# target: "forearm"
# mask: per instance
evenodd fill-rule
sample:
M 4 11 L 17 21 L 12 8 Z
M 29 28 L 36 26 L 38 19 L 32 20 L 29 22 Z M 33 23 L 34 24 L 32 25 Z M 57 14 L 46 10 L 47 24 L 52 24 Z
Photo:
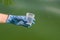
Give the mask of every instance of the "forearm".
M 0 23 L 6 23 L 6 21 L 8 17 L 8 15 L 6 14 L 0 13 Z

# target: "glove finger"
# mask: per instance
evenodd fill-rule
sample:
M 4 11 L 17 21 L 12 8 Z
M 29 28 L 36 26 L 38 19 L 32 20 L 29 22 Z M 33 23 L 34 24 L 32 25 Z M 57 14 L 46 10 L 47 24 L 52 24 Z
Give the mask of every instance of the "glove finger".
M 33 20 L 34 21 L 36 21 L 34 17 Z
M 35 24 L 34 20 L 32 23 L 33 24 Z

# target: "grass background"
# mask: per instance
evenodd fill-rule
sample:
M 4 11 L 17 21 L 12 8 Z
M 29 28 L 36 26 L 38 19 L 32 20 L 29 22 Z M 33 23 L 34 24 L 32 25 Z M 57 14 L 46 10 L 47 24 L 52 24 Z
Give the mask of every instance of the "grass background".
M 52 1 L 54 2 L 47 0 L 0 0 L 0 12 L 3 13 L 7 14 L 20 15 L 25 15 L 27 11 L 28 12 L 31 12 L 35 14 L 36 15 L 35 19 L 36 17 L 36 24 L 31 27 L 33 28 L 27 28 L 29 29 L 22 27 L 24 26 L 18 26 L 11 24 L 0 24 L 0 40 L 60 40 L 60 15 L 58 15 L 53 12 L 45 10 L 45 7 L 43 6 L 50 6 L 55 7 L 59 9 L 60 7 L 60 1 Z

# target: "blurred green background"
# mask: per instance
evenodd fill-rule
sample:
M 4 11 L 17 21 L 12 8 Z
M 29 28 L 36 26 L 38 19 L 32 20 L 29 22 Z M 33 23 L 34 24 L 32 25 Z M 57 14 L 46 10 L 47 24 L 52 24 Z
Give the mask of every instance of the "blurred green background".
M 20 15 L 24 15 L 28 12 L 31 12 L 35 14 L 36 15 L 35 19 L 36 17 L 36 24 L 33 25 L 32 28 L 27 28 L 29 29 L 22 27 L 24 26 L 18 26 L 11 24 L 0 24 L 0 40 L 60 40 L 60 0 L 0 0 L 0 12 L 3 13 L 7 14 Z

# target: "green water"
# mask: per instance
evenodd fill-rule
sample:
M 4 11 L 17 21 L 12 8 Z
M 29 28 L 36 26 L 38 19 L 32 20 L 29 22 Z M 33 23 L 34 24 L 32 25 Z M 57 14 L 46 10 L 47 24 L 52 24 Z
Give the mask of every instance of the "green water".
M 24 26 L 18 26 L 11 24 L 0 24 L 0 40 L 60 40 L 60 14 L 59 16 L 55 14 L 55 13 L 50 11 L 46 11 L 44 6 L 47 5 L 45 6 L 50 6 L 55 7 L 59 9 L 60 7 L 59 2 L 49 2 L 42 0 L 44 1 L 36 0 L 0 0 L 0 12 L 3 13 L 8 14 L 21 15 L 25 15 L 27 11 L 28 12 L 33 12 L 36 16 L 36 24 L 33 25 L 32 28 L 27 28 L 29 29 L 22 27 Z

